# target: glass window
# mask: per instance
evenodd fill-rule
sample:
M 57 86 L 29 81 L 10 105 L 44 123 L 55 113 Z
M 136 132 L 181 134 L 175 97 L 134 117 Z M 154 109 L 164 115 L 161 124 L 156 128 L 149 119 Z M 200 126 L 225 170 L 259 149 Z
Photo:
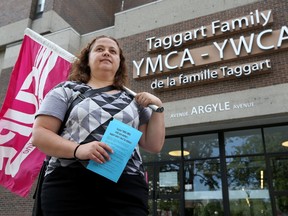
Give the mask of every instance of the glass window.
M 258 215 L 272 215 L 271 203 L 269 194 L 265 162 L 263 157 L 257 156 L 259 157 L 242 157 L 228 158 L 226 159 L 227 167 L 227 178 L 229 194 L 229 199 L 231 215 L 243 215 L 247 216 Z
M 155 153 L 146 152 L 146 151 L 141 148 L 140 147 L 140 152 L 143 162 L 145 163 L 157 161 L 157 158 L 159 154 Z
M 145 177 L 147 184 L 148 182 L 149 193 L 149 197 L 152 197 L 154 189 L 153 190 L 154 184 L 153 185 L 154 181 L 154 177 L 153 166 L 145 166 Z
M 224 133 L 225 145 L 225 150 L 226 156 L 237 155 L 257 154 L 262 153 L 264 152 L 262 136 L 261 135 L 261 130 L 259 129 L 253 129 L 251 130 L 246 130 L 227 132 Z
M 201 160 L 186 162 L 184 168 L 184 174 L 185 190 L 188 191 L 212 191 L 221 190 L 222 186 L 221 181 L 221 175 L 220 164 L 219 159 L 209 159 L 205 160 Z
M 280 126 L 278 127 L 274 127 L 264 128 L 264 136 L 266 148 L 267 153 L 276 152 L 284 152 L 282 151 L 288 152 L 288 147 L 286 147 L 282 146 L 282 142 L 287 141 L 288 141 L 288 126 Z
M 220 164 L 219 159 L 208 159 L 206 160 L 201 160 L 185 162 L 184 169 L 184 184 L 185 194 L 185 215 L 223 215 L 222 185 L 221 179 L 221 175 Z
M 276 201 L 276 207 L 277 215 L 284 215 L 282 216 L 288 215 L 288 196 L 277 196 L 275 197 Z
M 36 14 L 43 13 L 45 4 L 45 0 L 38 0 L 37 4 L 36 13 Z
M 207 158 L 214 157 L 218 157 L 219 155 L 219 146 L 218 135 L 216 134 L 208 134 L 204 135 L 201 135 L 185 137 L 184 138 L 183 142 L 184 152 L 187 151 L 187 156 L 185 153 L 184 155 L 185 159 Z
M 141 154 L 144 162 L 161 161 L 171 161 L 180 160 L 181 158 L 181 140 L 178 136 L 177 138 L 166 138 L 164 145 L 160 153 L 154 154 L 148 153 L 142 150 L 141 149 Z M 171 154 L 175 153 L 174 154 L 174 155 Z
M 159 167 L 158 173 L 157 190 L 158 195 L 156 196 L 168 195 L 175 194 L 180 192 L 180 173 L 179 175 L 180 168 L 180 164 L 176 163 L 171 163 L 167 164 L 164 164 L 160 166 Z
M 246 188 L 253 189 L 261 189 L 268 188 L 267 184 L 266 175 L 266 168 L 264 158 L 265 157 L 242 157 L 228 158 L 226 159 L 227 167 L 227 173 L 229 190 L 241 190 Z M 263 184 L 261 184 L 261 180 L 265 180 Z
M 162 216 L 176 216 L 180 215 L 180 203 L 179 199 L 158 199 L 157 202 L 157 215 Z
M 203 216 L 222 216 L 224 215 L 224 211 L 223 202 L 224 201 L 215 199 L 216 200 L 211 199 L 208 201 L 204 201 L 206 200 L 200 201 L 185 201 L 185 216 Z
M 179 137 L 166 138 L 164 146 L 162 150 L 159 154 L 154 154 L 142 152 L 144 162 L 147 162 L 147 173 L 146 178 L 149 185 L 149 204 L 153 210 L 153 215 L 179 215 L 184 210 L 186 215 L 224 215 L 224 207 L 223 203 L 229 204 L 230 211 L 229 215 L 234 216 L 239 215 L 252 216 L 257 215 L 270 216 L 277 211 L 277 214 L 287 214 L 288 210 L 287 199 L 288 184 L 287 175 L 288 166 L 287 147 L 282 146 L 282 141 L 288 141 L 288 126 L 282 126 L 259 128 L 224 132 L 224 141 L 217 139 L 222 132 L 210 134 L 195 135 Z M 222 187 L 223 172 L 222 167 L 225 168 L 227 179 L 225 179 L 225 188 Z M 223 200 L 223 191 L 228 193 L 228 200 Z M 225 152 L 220 158 L 220 151 L 222 147 Z M 276 204 L 275 205 L 272 212 L 272 203 Z M 184 194 L 185 200 L 181 199 Z
M 275 192 L 276 191 L 283 191 L 288 190 L 288 176 L 287 172 L 288 168 L 288 158 L 278 157 L 272 157 L 270 161 L 270 165 L 272 173 L 272 179 Z M 287 204 L 288 206 L 288 203 Z

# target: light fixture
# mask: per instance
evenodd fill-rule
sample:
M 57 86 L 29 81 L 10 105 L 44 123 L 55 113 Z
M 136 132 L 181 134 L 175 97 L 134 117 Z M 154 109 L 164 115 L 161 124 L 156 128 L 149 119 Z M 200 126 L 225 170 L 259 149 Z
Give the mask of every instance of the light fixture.
M 283 143 L 282 141 L 282 146 L 287 147 L 288 147 L 288 141 L 284 141 Z
M 264 187 L 264 172 L 262 169 L 260 172 L 260 188 L 263 189 Z
M 172 156 L 179 156 L 177 157 L 181 156 L 181 150 L 172 150 L 174 151 L 170 151 L 168 154 Z M 186 156 L 190 154 L 188 151 L 183 151 L 183 156 Z

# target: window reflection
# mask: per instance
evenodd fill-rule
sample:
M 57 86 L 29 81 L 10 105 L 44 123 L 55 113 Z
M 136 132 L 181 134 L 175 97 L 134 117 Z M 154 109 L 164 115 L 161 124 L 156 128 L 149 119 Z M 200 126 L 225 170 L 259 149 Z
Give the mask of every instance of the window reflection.
M 221 179 L 220 160 L 218 159 L 209 159 L 207 160 L 201 160 L 186 162 L 184 166 L 185 195 L 185 215 L 223 215 L 222 185 Z
M 266 169 L 265 163 L 263 163 L 265 157 L 254 157 L 240 157 L 228 158 L 226 159 L 227 165 L 227 179 L 228 183 L 229 195 L 230 210 L 232 215 L 272 215 L 272 212 L 270 198 L 268 190 L 268 185 Z
M 180 214 L 180 203 L 179 199 L 159 199 L 157 202 L 157 216 L 159 215 L 160 216 L 179 216 Z
M 228 214 L 232 216 L 241 215 L 249 216 L 256 215 L 265 215 L 269 216 L 279 214 L 287 214 L 288 209 L 287 200 L 288 181 L 287 180 L 288 160 L 284 153 L 288 153 L 288 148 L 281 145 L 284 140 L 288 140 L 288 126 L 267 127 L 234 131 L 214 133 L 213 134 L 182 136 L 170 138 L 166 138 L 164 146 L 160 154 L 153 154 L 142 152 L 143 159 L 148 172 L 147 179 L 149 186 L 149 205 L 154 215 L 180 215 L 184 208 L 185 213 L 182 215 L 221 215 Z M 173 150 L 180 150 L 180 156 L 172 156 L 168 154 Z M 229 208 L 224 210 L 223 203 L 229 204 Z M 224 135 L 223 142 L 219 143 L 218 137 L 222 137 Z M 189 155 L 184 155 L 182 151 L 188 151 Z M 225 171 L 225 175 L 223 175 L 222 167 Z M 275 204 L 272 212 L 272 203 Z M 222 178 L 227 175 L 227 179 Z M 180 199 L 183 197 L 184 192 L 184 200 Z M 222 188 L 224 184 L 226 188 Z
M 225 139 L 225 150 L 226 156 L 237 155 L 256 154 L 263 153 L 264 151 L 263 142 L 260 129 L 254 129 L 252 130 L 245 130 L 228 132 L 224 133 Z
M 277 214 L 280 215 L 284 215 L 282 216 L 288 215 L 288 196 L 276 196 L 276 204 Z
M 184 141 L 183 146 L 185 151 L 186 150 L 190 152 L 190 154 L 184 158 L 187 159 L 205 158 L 214 157 L 218 157 L 219 155 L 219 147 L 218 134 L 206 134 L 204 135 L 200 135 L 194 136 L 184 137 Z
M 272 159 L 271 157 L 270 163 L 272 174 L 273 185 L 275 190 L 279 191 L 283 191 L 288 190 L 287 172 L 288 168 L 288 158 L 274 157 Z M 288 207 L 288 202 L 287 205 Z
M 190 190 L 193 191 L 213 191 L 221 189 L 221 175 L 219 159 L 216 159 L 212 160 L 202 160 L 191 162 L 189 162 L 185 163 L 184 170 L 185 189 L 188 191 Z
M 178 156 L 173 156 L 169 155 L 169 152 L 174 151 L 176 150 L 181 152 L 181 140 L 178 136 L 177 138 L 168 138 L 166 139 L 163 147 L 160 153 L 155 154 L 149 153 L 146 152 L 141 149 L 140 148 L 142 158 L 144 162 L 166 161 L 172 161 L 179 160 L 181 159 L 181 155 L 177 157 Z
M 180 164 L 166 164 L 159 167 L 159 172 L 157 184 L 157 189 L 158 187 L 157 193 L 160 195 L 166 195 L 178 193 L 180 192 L 180 174 L 179 176 Z
M 153 190 L 154 184 L 154 177 L 153 166 L 146 166 L 145 169 L 146 170 L 145 173 L 145 178 L 148 185 L 149 191 L 149 197 L 152 198 L 154 189 Z
M 266 174 L 266 170 L 264 160 L 264 158 L 259 156 L 260 157 L 244 157 L 228 158 L 226 159 L 227 167 L 228 186 L 229 190 L 235 190 L 250 189 L 261 189 L 261 178 L 265 180 Z M 267 181 L 265 181 L 263 188 L 267 188 Z
M 275 197 L 277 213 L 279 215 L 288 215 L 288 198 L 287 194 L 288 186 L 287 176 L 288 164 L 288 158 L 286 157 L 278 157 L 274 156 L 276 157 L 271 157 L 270 162 L 271 169 L 272 175 L 272 180 L 275 194 L 277 194 Z
M 274 152 L 280 152 L 287 151 L 288 153 L 288 148 L 282 146 L 282 142 L 288 140 L 288 126 L 282 126 L 280 127 L 274 127 L 264 128 L 264 136 L 266 148 L 267 153 Z

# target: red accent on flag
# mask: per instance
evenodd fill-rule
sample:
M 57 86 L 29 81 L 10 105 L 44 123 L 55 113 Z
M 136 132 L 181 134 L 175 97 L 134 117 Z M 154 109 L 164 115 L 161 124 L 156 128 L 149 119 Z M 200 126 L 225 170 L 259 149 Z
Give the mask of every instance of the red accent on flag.
M 0 114 L 0 184 L 7 188 L 12 192 L 24 197 L 28 195 L 32 186 L 38 175 L 45 155 L 33 146 L 30 141 L 33 123 L 35 115 L 44 97 L 50 89 L 60 82 L 66 80 L 71 66 L 71 61 L 66 60 L 57 53 L 57 49 L 62 48 L 53 49 L 52 45 L 47 46 L 47 38 L 44 44 L 39 43 L 42 36 L 38 35 L 37 41 L 33 38 L 33 34 L 29 35 L 25 34 L 18 58 L 12 72 L 6 96 Z

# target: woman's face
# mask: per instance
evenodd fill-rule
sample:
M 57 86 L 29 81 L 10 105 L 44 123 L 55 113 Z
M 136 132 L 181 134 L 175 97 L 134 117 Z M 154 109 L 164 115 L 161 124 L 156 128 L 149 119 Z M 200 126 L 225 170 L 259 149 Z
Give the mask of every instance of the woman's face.
M 91 50 L 89 54 L 89 66 L 91 70 L 91 77 L 96 78 L 108 80 L 114 80 L 114 77 L 119 67 L 120 63 L 120 50 L 116 42 L 111 39 L 107 38 L 98 38 L 91 47 Z

